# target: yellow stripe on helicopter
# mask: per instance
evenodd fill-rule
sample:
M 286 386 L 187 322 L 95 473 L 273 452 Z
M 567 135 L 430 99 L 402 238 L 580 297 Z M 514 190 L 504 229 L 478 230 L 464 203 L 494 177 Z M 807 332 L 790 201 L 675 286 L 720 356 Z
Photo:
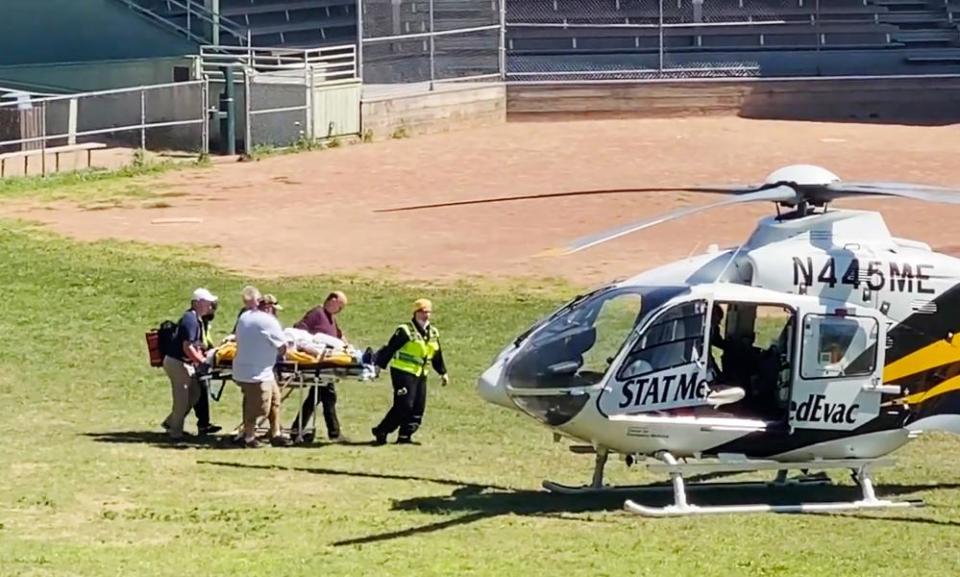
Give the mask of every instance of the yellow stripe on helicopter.
M 903 398 L 898 401 L 908 404 L 919 404 L 934 397 L 956 390 L 960 390 L 960 375 L 959 375 L 946 380 L 926 391 L 913 394 Z
M 924 372 L 937 367 L 960 361 L 960 334 L 953 336 L 952 341 L 939 340 L 908 355 L 884 367 L 883 381 L 887 383 L 894 382 L 908 376 Z

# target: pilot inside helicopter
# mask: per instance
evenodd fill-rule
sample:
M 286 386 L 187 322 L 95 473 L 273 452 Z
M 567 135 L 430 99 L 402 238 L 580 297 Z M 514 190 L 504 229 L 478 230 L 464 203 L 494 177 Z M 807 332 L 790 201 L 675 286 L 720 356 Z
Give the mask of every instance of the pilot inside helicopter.
M 708 356 L 708 365 L 715 378 L 714 385 L 743 388 L 745 395 L 743 400 L 734 404 L 722 407 L 723 411 L 760 417 L 764 419 L 779 420 L 785 416 L 785 406 L 780 400 L 784 387 L 789 387 L 789 363 L 792 338 L 793 314 L 779 307 L 736 304 L 723 306 L 714 302 L 711 315 L 710 342 L 711 352 Z

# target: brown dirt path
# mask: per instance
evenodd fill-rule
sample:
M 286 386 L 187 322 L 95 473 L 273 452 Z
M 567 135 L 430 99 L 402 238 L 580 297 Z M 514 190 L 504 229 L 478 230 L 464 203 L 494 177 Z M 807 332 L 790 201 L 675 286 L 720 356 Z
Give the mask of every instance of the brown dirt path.
M 162 209 L 137 206 L 92 211 L 61 203 L 54 210 L 25 203 L 0 205 L 0 214 L 44 222 L 56 231 L 81 239 L 109 238 L 215 246 L 215 258 L 227 268 L 261 276 L 364 272 L 436 282 L 468 277 L 558 277 L 590 285 L 704 250 L 711 243 L 732 244 L 749 234 L 757 218 L 773 212 L 773 206 L 761 205 L 717 210 L 650 229 L 572 256 L 535 258 L 535 254 L 570 239 L 681 206 L 710 202 L 710 195 L 661 193 L 544 200 L 387 214 L 373 210 L 409 204 L 582 189 L 757 182 L 779 166 L 797 163 L 821 164 L 848 180 L 899 180 L 960 186 L 960 131 L 956 128 L 786 122 L 715 118 L 510 123 L 496 127 L 341 148 L 168 174 L 159 178 L 167 195 Z M 960 206 L 876 200 L 839 203 L 882 210 L 893 233 L 922 240 L 940 248 L 960 246 L 953 224 L 960 218 Z M 202 219 L 202 224 L 154 224 L 154 220 L 186 217 Z

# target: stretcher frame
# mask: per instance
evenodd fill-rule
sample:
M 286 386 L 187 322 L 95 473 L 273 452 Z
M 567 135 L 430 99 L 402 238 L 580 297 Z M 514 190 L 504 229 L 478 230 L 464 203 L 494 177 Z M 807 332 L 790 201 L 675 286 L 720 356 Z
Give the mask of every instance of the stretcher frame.
M 304 393 L 305 389 L 318 389 L 340 383 L 344 377 L 351 377 L 364 382 L 365 367 L 361 365 L 344 366 L 340 365 L 302 364 L 298 362 L 282 361 L 275 365 L 274 372 L 281 395 L 280 407 L 283 407 L 294 390 L 298 391 L 297 410 L 297 434 L 292 440 L 297 443 L 302 443 L 306 433 L 313 433 L 316 437 L 316 410 L 307 424 L 302 421 L 302 407 L 305 399 L 311 391 Z M 204 377 L 208 382 L 219 381 L 220 385 L 215 397 L 211 386 L 211 397 L 218 402 L 227 381 L 237 381 L 233 378 L 232 363 L 227 362 L 216 366 Z M 258 435 L 269 432 L 268 416 L 264 416 L 258 419 L 255 430 Z M 244 433 L 242 420 L 232 431 L 235 436 L 240 436 Z M 281 433 L 289 434 L 293 429 L 281 426 Z M 316 393 L 319 397 L 319 389 Z

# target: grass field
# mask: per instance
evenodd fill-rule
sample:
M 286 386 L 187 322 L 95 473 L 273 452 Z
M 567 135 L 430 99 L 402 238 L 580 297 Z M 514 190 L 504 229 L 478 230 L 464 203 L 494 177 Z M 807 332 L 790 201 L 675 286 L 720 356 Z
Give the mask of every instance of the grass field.
M 248 282 L 172 251 L 132 245 L 72 243 L 18 224 L 0 222 L 0 276 L 5 291 L 0 316 L 0 399 L 7 408 L 0 422 L 0 577 L 18 576 L 341 575 L 587 575 L 951 575 L 960 569 L 959 439 L 940 434 L 922 438 L 902 451 L 899 468 L 881 471 L 879 493 L 926 499 L 928 508 L 879 514 L 755 516 L 646 520 L 621 512 L 622 498 L 562 498 L 538 490 L 543 477 L 571 483 L 587 480 L 592 461 L 551 442 L 549 432 L 522 416 L 484 404 L 473 391 L 477 375 L 508 340 L 570 293 L 562 287 L 456 287 L 423 289 L 355 280 L 314 278 L 256 281 L 262 290 L 278 294 L 287 308 L 281 318 L 288 324 L 332 288 L 343 288 L 352 300 L 341 320 L 352 342 L 378 346 L 407 314 L 411 299 L 424 294 L 435 300 L 435 324 L 442 330 L 453 384 L 442 390 L 433 379 L 420 446 L 366 446 L 370 431 L 390 402 L 389 381 L 341 385 L 340 419 L 353 444 L 243 450 L 205 444 L 178 447 L 165 442 L 159 424 L 171 405 L 168 384 L 161 371 L 148 367 L 143 335 L 145 329 L 180 312 L 191 289 L 200 284 L 223 296 L 223 318 L 214 324 L 218 335 L 230 324 L 241 287 Z M 231 429 L 240 418 L 239 393 L 229 385 L 220 403 L 212 403 L 215 421 Z M 610 481 L 619 482 L 650 479 L 611 462 Z M 832 498 L 821 491 L 804 492 L 806 498 Z

